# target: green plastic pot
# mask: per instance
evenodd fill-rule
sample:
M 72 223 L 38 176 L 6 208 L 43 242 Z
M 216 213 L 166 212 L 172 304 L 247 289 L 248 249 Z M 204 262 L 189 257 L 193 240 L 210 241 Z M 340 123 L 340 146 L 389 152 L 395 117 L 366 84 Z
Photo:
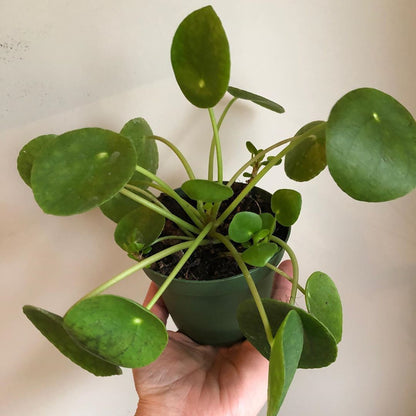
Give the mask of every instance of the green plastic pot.
M 221 279 L 200 281 L 180 279 L 174 279 L 163 294 L 162 298 L 179 331 L 185 334 L 200 344 L 204 345 L 225 346 L 235 343 L 243 339 L 236 316 L 239 303 L 252 296 L 243 275 L 239 274 L 230 277 Z M 266 267 L 249 270 L 261 297 L 270 298 L 275 273 Z M 160 287 L 167 277 L 151 269 L 145 269 L 146 275 Z M 283 257 L 284 252 L 282 248 L 271 260 L 272 264 L 277 265 Z M 279 237 L 287 241 L 290 233 L 290 228 L 285 228 L 285 235 Z M 267 192 L 256 187 L 257 192 Z

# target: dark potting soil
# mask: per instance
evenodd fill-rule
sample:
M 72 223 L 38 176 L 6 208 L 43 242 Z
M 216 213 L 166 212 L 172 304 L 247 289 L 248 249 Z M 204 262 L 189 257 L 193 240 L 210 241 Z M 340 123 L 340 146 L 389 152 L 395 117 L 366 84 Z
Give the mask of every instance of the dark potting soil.
M 241 273 L 239 266 L 222 243 L 217 243 L 198 247 L 189 259 L 176 278 L 191 280 L 211 280 L 229 277 Z M 270 205 L 270 196 L 264 192 L 255 192 L 256 189 L 246 197 L 241 202 L 232 214 L 242 211 L 249 211 L 257 213 L 267 212 L 271 212 Z M 185 252 L 180 251 L 155 263 L 150 268 L 164 275 L 169 275 Z M 187 216 L 177 202 L 169 196 L 163 194 L 158 198 L 172 213 L 181 218 L 189 221 Z M 161 236 L 183 235 L 183 233 L 176 224 L 166 218 L 165 226 Z M 149 255 L 151 255 L 178 243 L 183 241 L 171 239 L 162 241 L 154 245 Z M 234 196 L 222 203 L 219 213 L 223 212 L 245 186 L 247 185 L 243 183 L 235 183 L 232 187 L 234 191 Z M 277 224 L 275 235 L 283 239 L 287 236 L 288 228 Z M 233 215 L 230 215 L 226 220 L 217 230 L 221 233 L 227 236 L 227 231 Z M 245 249 L 239 244 L 234 244 L 238 251 L 241 252 Z M 190 199 L 188 202 L 193 203 Z

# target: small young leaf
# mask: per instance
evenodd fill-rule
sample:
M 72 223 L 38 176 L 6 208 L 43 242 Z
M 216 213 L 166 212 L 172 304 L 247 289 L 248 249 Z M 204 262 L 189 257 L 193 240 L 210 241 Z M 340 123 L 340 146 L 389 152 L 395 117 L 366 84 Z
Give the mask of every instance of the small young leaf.
M 229 226 L 228 232 L 229 236 L 233 241 L 238 243 L 242 243 L 246 242 L 250 240 L 254 234 L 261 230 L 262 226 L 262 219 L 260 215 L 252 212 L 238 212 L 233 218 Z
M 142 367 L 157 359 L 166 346 L 168 338 L 165 327 L 162 322 L 145 308 L 132 300 L 112 295 L 101 295 L 86 299 L 74 305 L 64 316 L 64 325 L 67 330 L 84 348 L 114 364 L 129 368 Z
M 308 311 L 326 326 L 332 333 L 337 343 L 341 342 L 342 334 L 342 306 L 339 294 L 335 285 L 331 278 L 322 272 L 315 272 L 308 278 L 305 288 L 305 298 Z
M 237 98 L 248 100 L 263 107 L 278 113 L 284 113 L 284 108 L 278 104 L 268 99 L 261 96 L 241 89 L 235 88 L 230 86 L 227 91 L 232 95 Z
M 110 131 L 97 128 L 86 128 L 68 132 L 51 140 L 42 150 L 39 156 L 34 160 L 31 177 L 31 184 L 35 198 L 40 207 L 47 213 L 57 215 L 70 215 L 83 212 L 100 205 L 112 197 L 128 182 L 134 171 L 136 163 L 136 154 L 134 148 L 129 139 Z
M 301 141 L 292 149 L 286 154 L 284 167 L 287 177 L 296 181 L 306 181 L 310 180 L 319 174 L 326 166 L 326 123 L 322 121 L 314 121 L 301 128 L 296 134 L 297 136 L 306 133 L 313 128 L 315 128 L 312 133 Z
M 117 366 L 104 360 L 80 347 L 68 333 L 64 329 L 62 317 L 42 309 L 29 305 L 23 307 L 23 311 L 28 318 L 39 331 L 64 355 L 79 366 L 97 376 L 105 376 L 118 375 L 122 373 L 121 369 Z
M 201 108 L 207 108 L 214 107 L 220 100 L 227 90 L 230 74 L 230 58 L 228 41 L 220 20 L 211 6 L 207 6 L 195 11 L 185 18 L 179 26 L 174 36 L 171 49 L 171 62 L 177 82 L 186 98 L 194 105 Z
M 294 224 L 297 220 L 299 216 L 302 202 L 301 195 L 296 191 L 288 189 L 282 189 L 275 192 L 272 196 L 271 203 L 272 211 L 275 213 L 277 221 L 282 225 L 286 226 L 290 226 Z
M 263 240 L 267 237 L 269 237 L 270 233 L 269 229 L 266 229 L 264 228 L 259 231 L 253 236 L 253 243 L 256 244 Z
M 144 206 L 140 206 L 121 219 L 116 228 L 114 235 L 116 243 L 124 250 L 130 253 L 140 251 L 142 248 L 151 244 L 158 238 L 164 227 L 165 221 L 164 217 L 148 208 Z
M 269 369 L 268 407 L 267 412 L 267 416 L 273 416 L 277 415 L 292 381 L 299 363 L 303 347 L 303 331 L 302 322 L 296 311 L 292 310 L 287 315 L 275 335 L 271 350 Z
M 197 201 L 210 202 L 214 203 L 223 201 L 231 197 L 233 194 L 231 187 L 212 181 L 199 179 L 189 180 L 182 184 L 181 188 L 186 195 L 193 200 Z
M 24 146 L 19 153 L 17 161 L 17 168 L 20 175 L 24 182 L 29 186 L 31 186 L 31 173 L 34 160 L 35 160 L 40 153 L 44 146 L 48 144 L 51 140 L 57 136 L 53 134 L 43 135 L 33 139 Z
M 327 125 L 327 160 L 330 173 L 340 188 L 354 199 L 372 202 L 377 202 L 390 200 L 403 196 L 415 188 L 416 184 L 416 122 L 410 113 L 398 102 L 390 96 L 380 91 L 369 88 L 361 88 L 348 93 L 337 102 L 331 111 Z
M 256 155 L 258 151 L 257 149 L 252 142 L 248 141 L 246 143 L 246 147 L 249 152 L 253 155 Z
M 304 341 L 302 354 L 299 363 L 299 368 L 318 368 L 327 366 L 336 360 L 337 354 L 337 344 L 331 332 L 320 321 L 310 314 L 303 310 L 289 304 L 272 299 L 262 299 L 272 330 L 273 335 L 275 335 L 282 322 L 291 310 L 295 310 L 301 318 L 304 331 Z M 240 304 L 238 309 L 237 316 L 240 328 L 244 335 L 262 355 L 269 359 L 271 351 L 258 310 L 253 299 L 248 299 Z
M 255 244 L 247 249 L 242 253 L 242 257 L 245 263 L 257 267 L 262 267 L 266 265 L 270 260 L 279 250 L 279 246 L 274 243 L 270 243 L 266 242 L 266 243 Z

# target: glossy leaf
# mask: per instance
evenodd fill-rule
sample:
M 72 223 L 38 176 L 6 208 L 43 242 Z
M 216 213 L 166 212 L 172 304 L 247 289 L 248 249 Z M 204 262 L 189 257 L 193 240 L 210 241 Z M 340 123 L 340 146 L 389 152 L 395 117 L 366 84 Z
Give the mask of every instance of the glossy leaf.
M 272 330 L 274 336 L 290 310 L 295 310 L 301 318 L 304 331 L 304 343 L 301 358 L 299 362 L 299 368 L 318 368 L 327 366 L 336 360 L 337 352 L 337 344 L 332 334 L 320 321 L 310 314 L 303 310 L 289 304 L 272 299 L 262 299 Z M 241 331 L 244 335 L 262 355 L 269 359 L 270 357 L 270 348 L 256 305 L 252 299 L 248 299 L 240 304 L 237 317 Z
M 243 260 L 248 264 L 257 267 L 262 267 L 266 265 L 275 254 L 280 250 L 278 244 L 265 242 L 265 243 L 256 244 L 250 247 L 243 252 L 242 255 Z
M 262 228 L 267 229 L 271 232 L 269 233 L 272 234 L 275 230 L 276 226 L 276 222 L 275 218 L 272 214 L 265 212 L 266 213 L 261 213 L 260 216 L 262 220 Z
M 229 226 L 228 233 L 230 238 L 235 242 L 239 243 L 243 243 L 249 241 L 253 236 L 256 233 L 262 229 L 262 219 L 260 215 L 252 212 L 245 211 L 243 212 L 239 212 L 235 214 Z
M 326 326 L 332 333 L 337 343 L 341 342 L 342 334 L 342 305 L 338 291 L 332 279 L 327 275 L 321 272 L 315 272 L 308 278 L 305 288 L 305 298 L 308 311 Z
M 275 213 L 276 219 L 280 224 L 286 226 L 290 226 L 294 224 L 297 220 L 299 216 L 301 208 L 302 203 L 302 199 L 300 194 L 296 191 L 289 189 L 282 189 L 277 191 L 272 195 L 271 202 L 272 211 Z
M 130 253 L 139 252 L 144 247 L 148 246 L 158 238 L 164 228 L 165 222 L 164 217 L 148 208 L 144 206 L 140 206 L 121 219 L 116 228 L 114 235 L 116 243 L 124 250 Z
M 182 184 L 181 188 L 186 195 L 193 200 L 197 201 L 201 201 L 210 203 L 214 203 L 223 201 L 231 197 L 233 194 L 231 187 L 212 181 L 199 179 L 189 180 Z
M 311 133 L 302 140 L 292 149 L 286 154 L 284 166 L 286 174 L 288 177 L 296 181 L 309 181 L 320 173 L 326 166 L 326 123 L 322 121 L 314 121 L 306 125 L 299 130 L 295 135 L 300 135 L 308 132 L 309 130 L 314 129 Z
M 269 367 L 269 376 L 268 401 L 267 416 L 273 416 L 277 415 L 292 381 L 299 363 L 303 347 L 303 331 L 302 322 L 296 311 L 292 310 L 287 315 L 278 330 L 274 339 L 271 351 Z
M 49 143 L 53 138 L 58 137 L 52 133 L 48 135 L 43 135 L 33 139 L 24 146 L 19 153 L 17 161 L 17 168 L 20 175 L 24 182 L 29 186 L 31 186 L 31 174 L 33 163 L 45 145 Z
M 230 74 L 230 58 L 228 41 L 220 20 L 212 7 L 208 6 L 195 11 L 185 18 L 179 26 L 174 36 L 171 49 L 171 62 L 178 84 L 186 98 L 194 105 L 201 108 L 207 108 L 214 107 L 220 100 L 227 90 Z
M 32 170 L 31 183 L 35 198 L 40 207 L 47 213 L 57 215 L 70 215 L 80 213 L 100 205 L 115 195 L 129 180 L 135 169 L 136 156 L 134 148 L 129 139 L 110 131 L 97 128 L 87 128 L 68 132 L 51 140 L 34 162 Z
M 390 96 L 380 91 L 369 88 L 362 88 L 350 92 L 341 98 L 332 109 L 327 124 L 327 160 L 330 173 L 340 188 L 352 197 L 358 200 L 374 202 L 385 201 L 397 198 L 404 195 L 416 187 L 416 122 L 410 113 L 398 102 Z
M 126 123 L 120 133 L 123 136 L 131 140 L 135 148 L 137 157 L 136 161 L 137 165 L 141 166 L 154 174 L 157 172 L 158 164 L 158 151 L 156 141 L 152 138 L 153 133 L 147 122 L 142 118 L 135 118 Z M 117 193 L 114 197 L 100 206 L 101 212 L 116 223 L 127 214 L 137 208 L 138 204 L 125 196 Z M 151 180 L 139 172 L 135 171 L 132 177 L 130 178 L 129 183 L 142 189 L 146 189 Z
M 81 347 L 64 329 L 62 317 L 42 309 L 29 305 L 23 307 L 23 311 L 28 318 L 39 331 L 64 355 L 79 366 L 97 376 L 105 376 L 118 375 L 122 373 L 121 369 L 117 366 L 97 356 L 92 354 Z
M 228 88 L 228 92 L 235 97 L 238 98 L 251 101 L 256 104 L 273 111 L 279 113 L 284 113 L 284 108 L 280 105 L 268 99 L 261 96 L 241 89 L 235 88 L 230 86 Z
M 164 349 L 167 343 L 167 332 L 162 322 L 145 308 L 132 300 L 112 295 L 101 295 L 86 299 L 74 305 L 64 317 L 65 328 L 91 353 L 96 354 L 117 365 L 132 368 L 145 366 L 155 360 Z

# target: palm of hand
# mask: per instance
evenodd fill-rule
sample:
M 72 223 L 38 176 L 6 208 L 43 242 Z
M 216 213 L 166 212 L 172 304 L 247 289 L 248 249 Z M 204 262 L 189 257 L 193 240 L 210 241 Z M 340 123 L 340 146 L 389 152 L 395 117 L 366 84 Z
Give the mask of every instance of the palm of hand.
M 168 347 L 157 361 L 143 368 L 134 370 L 136 388 L 141 398 L 141 406 L 148 407 L 153 409 L 162 405 L 170 410 L 168 415 L 195 415 L 214 416 L 254 415 L 259 411 L 266 399 L 266 393 L 268 362 L 247 342 L 236 344 L 228 348 L 217 348 L 209 346 L 202 346 L 194 342 L 181 333 L 170 332 Z M 140 412 L 140 407 L 137 415 L 146 414 Z

